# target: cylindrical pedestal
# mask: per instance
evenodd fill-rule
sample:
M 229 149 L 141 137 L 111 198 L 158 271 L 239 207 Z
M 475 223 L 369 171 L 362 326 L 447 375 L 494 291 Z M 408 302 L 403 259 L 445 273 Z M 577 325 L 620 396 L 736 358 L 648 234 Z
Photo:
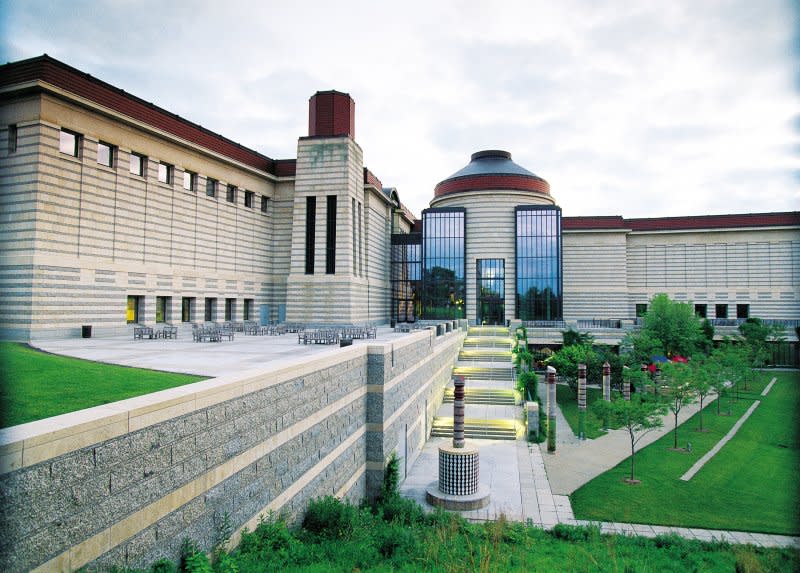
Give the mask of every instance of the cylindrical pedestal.
M 446 446 L 439 446 L 439 490 L 443 493 L 451 495 L 470 495 L 477 492 L 479 481 L 479 451 L 474 448 L 457 448 Z

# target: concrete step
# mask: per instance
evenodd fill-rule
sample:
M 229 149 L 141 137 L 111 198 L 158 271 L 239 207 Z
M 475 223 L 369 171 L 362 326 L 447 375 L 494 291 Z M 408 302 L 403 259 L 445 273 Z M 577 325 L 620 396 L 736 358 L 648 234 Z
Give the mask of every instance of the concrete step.
M 468 329 L 468 336 L 489 336 L 491 337 L 496 336 L 509 337 L 509 328 L 496 326 L 473 326 Z
M 472 419 L 466 418 L 465 423 L 464 432 L 465 438 L 482 439 L 511 440 L 515 440 L 521 427 L 515 420 L 492 420 Z M 452 437 L 453 431 L 453 418 L 443 417 L 436 416 L 432 422 L 431 437 Z
M 498 336 L 494 337 L 490 336 L 474 336 L 474 337 L 466 337 L 463 343 L 463 348 L 497 348 L 510 351 L 513 346 L 513 340 L 510 338 Z
M 517 405 L 517 394 L 515 390 L 511 389 L 487 388 L 465 388 L 465 404 Z M 454 400 L 454 388 L 446 388 L 443 401 L 445 403 L 452 403 Z
M 453 369 L 453 376 L 464 376 L 466 380 L 505 380 L 512 381 L 512 369 L 510 365 L 508 366 L 496 367 L 458 366 Z
M 466 362 L 498 362 L 510 364 L 512 356 L 510 350 L 496 349 L 488 349 L 483 347 L 481 348 L 476 348 L 462 349 L 459 353 L 458 360 Z

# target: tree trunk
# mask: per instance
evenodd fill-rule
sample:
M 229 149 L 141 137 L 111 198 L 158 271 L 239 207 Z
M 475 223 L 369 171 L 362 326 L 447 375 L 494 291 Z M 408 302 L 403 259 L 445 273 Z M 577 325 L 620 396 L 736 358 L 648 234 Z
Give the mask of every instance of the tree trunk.
M 630 477 L 630 481 L 633 482 L 635 478 L 634 477 L 634 471 L 635 449 L 635 444 L 633 434 L 634 433 L 630 432 L 631 438 L 631 460 Z
M 678 414 L 679 410 L 674 411 L 674 449 L 678 449 L 678 436 L 677 432 L 678 420 Z
M 700 405 L 699 403 L 700 408 L 698 413 L 699 415 L 699 426 L 700 431 L 703 431 L 703 404 L 704 396 L 701 395 L 700 398 Z

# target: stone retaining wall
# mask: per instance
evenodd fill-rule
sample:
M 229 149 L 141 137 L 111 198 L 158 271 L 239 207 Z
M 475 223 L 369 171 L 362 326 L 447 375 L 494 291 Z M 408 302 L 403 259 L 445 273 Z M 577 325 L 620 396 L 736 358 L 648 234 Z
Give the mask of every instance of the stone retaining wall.
M 242 527 L 254 528 L 260 515 L 272 510 L 286 514 L 290 521 L 298 521 L 311 498 L 332 494 L 358 501 L 379 491 L 385 460 L 392 451 L 411 461 L 419 453 L 464 335 L 458 331 L 437 338 L 426 330 L 389 343 L 332 349 L 306 362 L 292 360 L 276 366 L 223 377 L 0 431 L 0 524 L 5 534 L 0 542 L 0 562 L 4 571 L 73 570 L 83 566 L 147 567 L 160 557 L 177 558 L 182 541 L 188 537 L 210 549 L 227 514 L 237 543 Z

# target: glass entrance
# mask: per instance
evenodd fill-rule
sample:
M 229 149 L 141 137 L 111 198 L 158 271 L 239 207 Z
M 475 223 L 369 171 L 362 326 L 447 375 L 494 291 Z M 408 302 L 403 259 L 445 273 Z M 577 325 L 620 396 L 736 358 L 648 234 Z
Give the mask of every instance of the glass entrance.
M 504 303 L 505 283 L 504 259 L 477 259 L 476 263 L 477 275 L 477 319 L 480 324 L 493 325 L 505 325 L 505 307 Z

